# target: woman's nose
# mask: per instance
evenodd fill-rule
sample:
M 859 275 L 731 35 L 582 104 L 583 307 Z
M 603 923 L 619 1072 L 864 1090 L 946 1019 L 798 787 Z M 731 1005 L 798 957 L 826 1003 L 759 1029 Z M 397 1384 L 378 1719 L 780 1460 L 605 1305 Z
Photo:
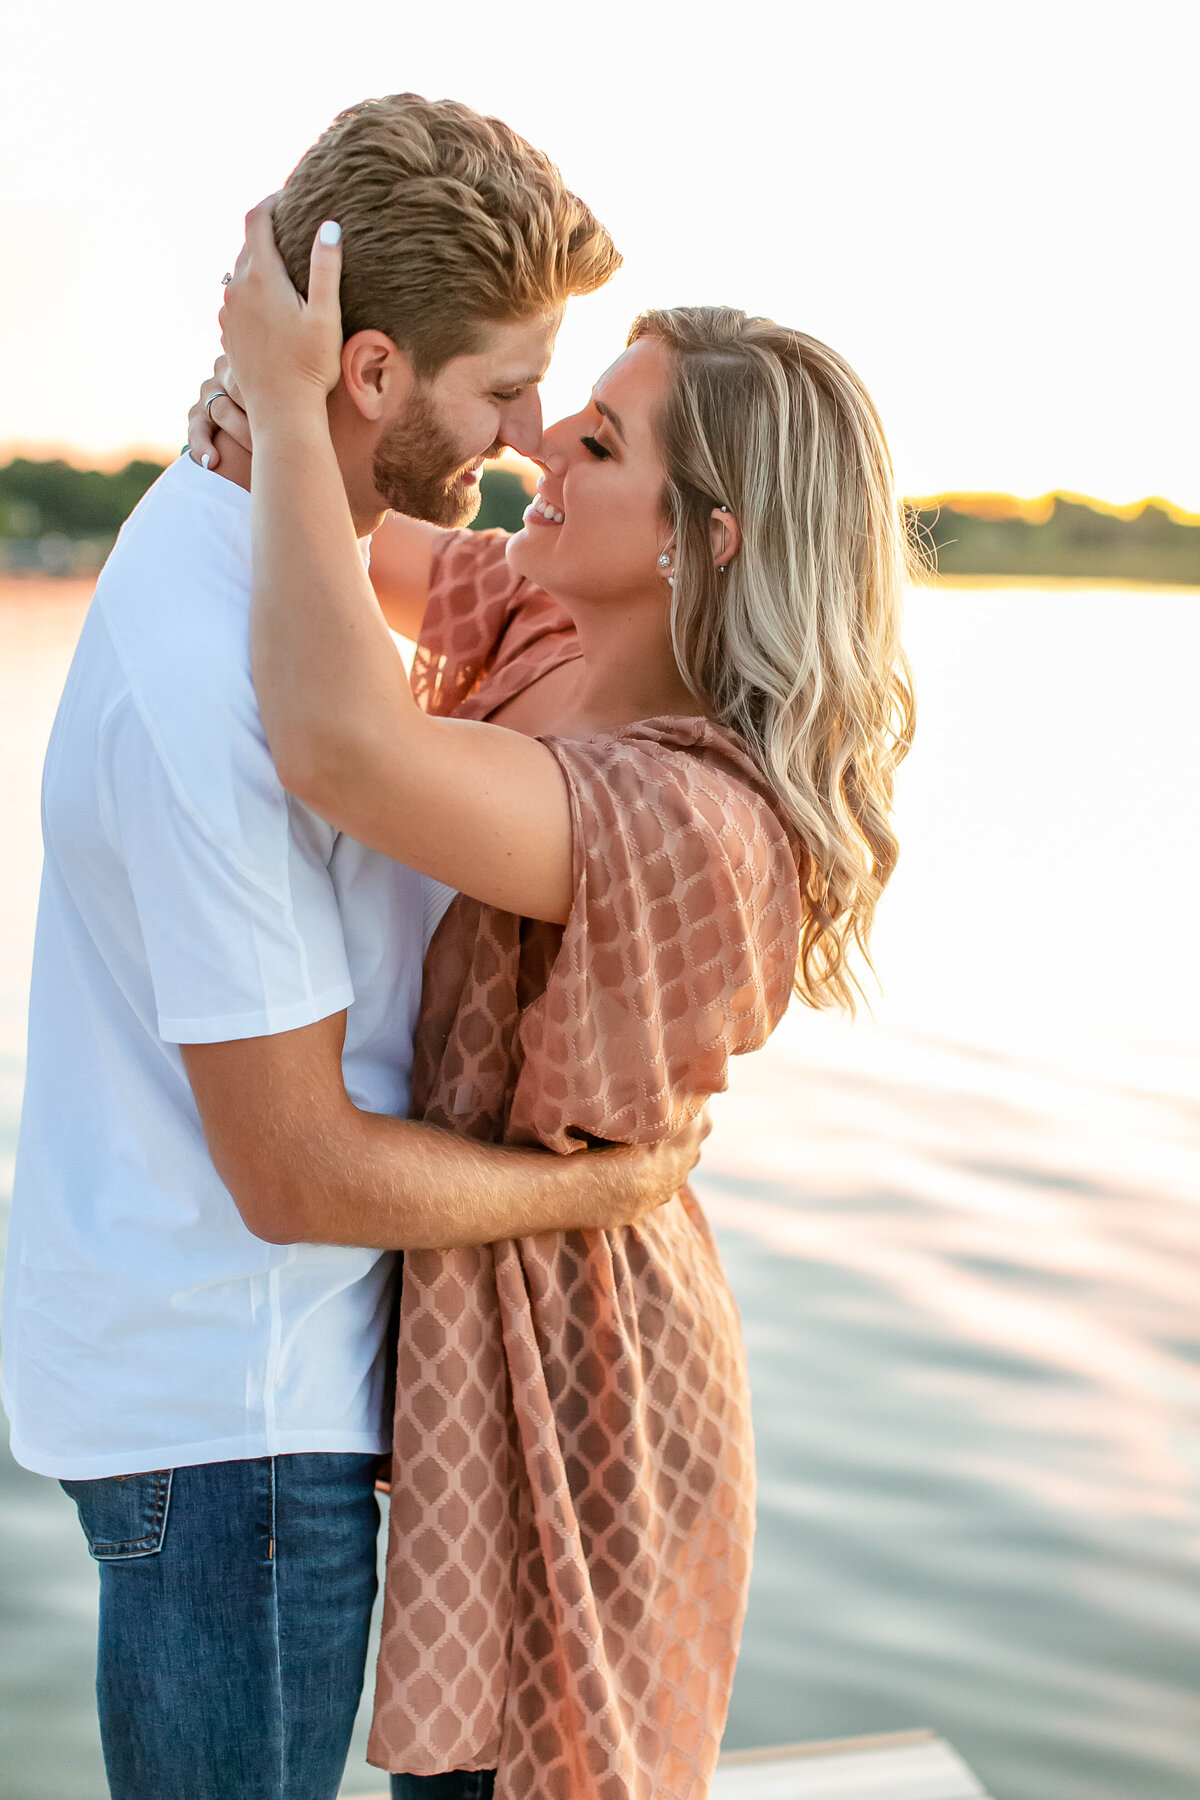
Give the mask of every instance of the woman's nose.
M 532 459 L 542 468 L 556 477 L 560 477 L 567 469 L 569 460 L 564 429 L 564 421 L 560 420 L 546 429 L 541 435 L 540 444 Z
M 527 458 L 544 472 L 559 478 L 565 473 L 568 463 L 568 457 L 560 451 L 556 451 L 544 438 L 536 453 Z

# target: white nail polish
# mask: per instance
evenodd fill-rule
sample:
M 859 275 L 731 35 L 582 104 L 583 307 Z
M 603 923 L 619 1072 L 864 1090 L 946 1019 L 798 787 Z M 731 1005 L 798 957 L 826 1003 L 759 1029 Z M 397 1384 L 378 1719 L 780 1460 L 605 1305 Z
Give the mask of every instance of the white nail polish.
M 201 466 L 207 470 L 210 464 L 210 453 L 206 452 L 201 456 Z
M 327 247 L 335 247 L 341 242 L 341 228 L 339 223 L 332 221 L 325 221 L 320 227 L 318 235 L 320 243 Z

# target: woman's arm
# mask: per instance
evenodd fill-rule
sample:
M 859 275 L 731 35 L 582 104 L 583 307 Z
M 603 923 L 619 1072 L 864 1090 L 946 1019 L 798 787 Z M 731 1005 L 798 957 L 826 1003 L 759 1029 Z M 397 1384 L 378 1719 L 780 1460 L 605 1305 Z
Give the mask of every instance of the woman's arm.
M 636 1221 L 680 1190 L 698 1157 L 709 1124 L 703 1114 L 678 1136 L 655 1146 L 613 1147 L 570 1155 L 477 1143 L 416 1122 L 359 1111 L 347 1097 L 341 1073 L 345 1014 L 268 1038 L 181 1047 L 212 1160 L 250 1230 L 267 1241 L 326 1243 L 398 1249 L 447 1248 L 551 1231 L 613 1228 Z
M 488 724 L 432 718 L 418 708 L 371 590 L 328 426 L 326 396 L 341 377 L 340 249 L 315 244 L 307 302 L 295 294 L 274 244 L 268 202 L 247 217 L 247 240 L 221 316 L 226 343 L 253 429 L 254 590 L 251 644 L 256 689 L 266 733 L 282 783 L 332 824 L 380 851 L 487 903 L 532 918 L 564 923 L 571 906 L 571 831 L 566 788 L 552 753 L 533 739 Z

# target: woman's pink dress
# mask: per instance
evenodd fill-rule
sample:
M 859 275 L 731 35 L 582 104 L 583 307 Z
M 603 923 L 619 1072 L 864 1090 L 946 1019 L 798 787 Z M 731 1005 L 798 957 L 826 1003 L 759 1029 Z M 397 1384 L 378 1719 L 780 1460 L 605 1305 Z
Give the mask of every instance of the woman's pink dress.
M 498 1800 L 704 1800 L 724 1727 L 746 1600 L 753 1531 L 755 1469 L 740 1323 L 706 1221 L 688 1189 L 634 1228 L 553 1233 L 471 1249 L 404 1256 L 387 1584 L 370 1759 L 383 1768 L 422 1774 L 496 1766 Z M 547 740 L 569 787 L 576 899 L 565 928 L 521 919 L 459 896 L 428 952 L 414 1079 L 414 1116 L 479 1140 L 577 1150 L 595 1139 L 647 1143 L 669 1136 L 725 1086 L 727 1057 L 760 1047 L 785 1010 L 792 989 L 801 921 L 795 845 L 737 738 L 700 720 L 671 717 L 580 742 Z M 502 534 L 452 533 L 439 548 L 413 685 L 430 711 L 480 719 L 579 651 L 570 623 L 551 597 L 508 571 Z

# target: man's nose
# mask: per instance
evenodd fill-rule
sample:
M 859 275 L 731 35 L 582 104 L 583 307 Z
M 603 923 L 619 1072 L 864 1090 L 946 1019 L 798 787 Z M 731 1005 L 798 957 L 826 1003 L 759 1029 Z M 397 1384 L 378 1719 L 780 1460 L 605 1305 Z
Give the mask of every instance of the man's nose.
M 500 423 L 500 441 L 522 455 L 535 460 L 542 441 L 542 414 L 540 394 L 533 388 L 504 408 Z

